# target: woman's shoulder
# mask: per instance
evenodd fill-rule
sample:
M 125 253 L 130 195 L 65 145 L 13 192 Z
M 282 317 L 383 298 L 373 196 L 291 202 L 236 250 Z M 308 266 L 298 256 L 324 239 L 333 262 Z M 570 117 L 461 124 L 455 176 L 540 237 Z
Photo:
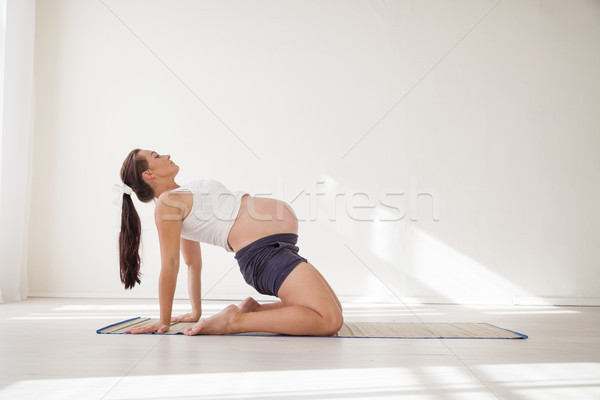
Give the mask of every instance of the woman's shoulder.
M 176 189 L 175 190 L 187 188 L 200 187 L 204 186 L 217 184 L 221 184 L 222 183 L 217 180 L 213 179 L 195 179 L 197 180 L 190 181 L 186 183 L 181 185 L 180 188 Z
M 226 186 L 220 181 L 215 179 L 198 179 L 187 183 L 176 190 L 188 190 L 194 192 L 201 191 L 205 191 L 209 193 L 215 191 L 224 191 L 228 190 Z
M 155 209 L 155 216 L 169 216 L 171 217 L 178 216 L 174 219 L 185 219 L 189 213 L 193 205 L 193 194 L 195 191 L 192 185 L 186 184 L 172 190 L 163 192 L 157 199 L 157 205 Z
M 193 192 L 199 187 L 202 187 L 204 184 L 204 180 L 194 180 L 181 185 L 177 188 L 171 190 L 165 193 L 175 193 L 184 191 Z
M 175 194 L 190 193 L 196 196 L 215 196 L 219 195 L 223 193 L 228 193 L 231 191 L 221 181 L 214 179 L 198 179 L 182 185 L 178 188 L 172 190 L 168 193 Z

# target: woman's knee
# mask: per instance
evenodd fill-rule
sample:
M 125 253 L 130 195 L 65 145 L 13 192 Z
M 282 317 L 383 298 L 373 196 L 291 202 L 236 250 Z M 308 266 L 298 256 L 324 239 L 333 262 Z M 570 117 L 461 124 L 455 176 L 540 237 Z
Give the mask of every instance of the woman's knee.
M 342 327 L 344 322 L 343 314 L 338 310 L 336 310 L 324 316 L 323 317 L 323 335 L 327 336 L 331 336 L 337 334 Z

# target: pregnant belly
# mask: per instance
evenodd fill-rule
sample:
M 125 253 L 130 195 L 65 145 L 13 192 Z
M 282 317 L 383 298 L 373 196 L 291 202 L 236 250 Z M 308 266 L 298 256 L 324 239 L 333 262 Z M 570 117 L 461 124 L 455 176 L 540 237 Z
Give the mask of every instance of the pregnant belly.
M 245 195 L 242 199 L 241 207 L 235 222 L 231 229 L 228 238 L 228 242 L 230 246 L 235 252 L 258 239 L 267 236 L 279 233 L 298 233 L 298 220 L 292 208 L 286 203 L 280 200 L 269 198 L 253 197 L 249 195 Z

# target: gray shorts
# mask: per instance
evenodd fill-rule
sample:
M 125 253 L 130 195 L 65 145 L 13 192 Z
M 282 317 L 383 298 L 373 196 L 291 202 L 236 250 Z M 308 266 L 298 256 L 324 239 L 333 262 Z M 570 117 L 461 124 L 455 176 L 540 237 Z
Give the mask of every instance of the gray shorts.
M 274 296 L 278 296 L 279 289 L 287 277 L 298 264 L 308 261 L 297 253 L 299 249 L 296 245 L 298 238 L 298 234 L 288 233 L 282 233 L 264 237 L 259 239 L 236 252 L 235 257 L 238 262 L 241 272 L 246 282 L 253 287 L 260 293 Z

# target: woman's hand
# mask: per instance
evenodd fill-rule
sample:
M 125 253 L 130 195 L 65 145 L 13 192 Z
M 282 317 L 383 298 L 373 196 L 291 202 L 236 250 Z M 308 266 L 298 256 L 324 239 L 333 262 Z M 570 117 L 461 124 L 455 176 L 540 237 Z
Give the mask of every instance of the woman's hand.
M 156 323 L 146 325 L 136 328 L 130 329 L 125 331 L 125 333 L 137 334 L 146 333 L 157 332 L 155 333 L 162 334 L 168 332 L 170 328 L 170 324 L 167 324 L 161 321 Z
M 173 317 L 172 316 L 171 322 L 198 322 L 200 318 L 200 315 L 195 314 L 192 312 L 193 313 L 188 313 L 184 315 Z

